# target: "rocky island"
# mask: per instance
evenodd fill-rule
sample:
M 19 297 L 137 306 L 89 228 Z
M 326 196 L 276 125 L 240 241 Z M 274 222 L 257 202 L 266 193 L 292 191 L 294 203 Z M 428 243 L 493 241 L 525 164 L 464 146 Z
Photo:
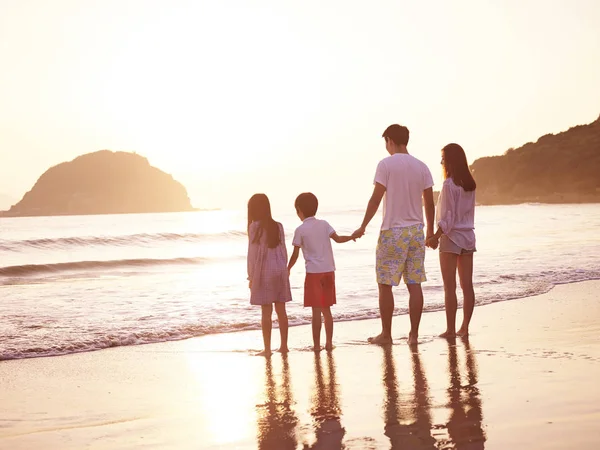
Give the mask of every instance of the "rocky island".
M 48 169 L 37 181 L 31 190 L 17 203 L 0 215 L 7 217 L 28 216 L 78 215 L 101 214 L 144 213 L 193 211 L 192 206 L 185 187 L 170 175 L 152 166 L 146 158 L 134 153 L 103 150 L 80 156 L 69 162 L 62 163 Z
M 552 203 L 591 203 L 600 202 L 600 117 L 595 121 L 586 125 L 576 126 L 566 131 L 556 134 L 548 134 L 539 138 L 536 143 L 528 143 L 518 149 L 510 149 L 502 156 L 485 157 L 477 160 L 471 166 L 477 185 L 477 203 L 482 204 Z

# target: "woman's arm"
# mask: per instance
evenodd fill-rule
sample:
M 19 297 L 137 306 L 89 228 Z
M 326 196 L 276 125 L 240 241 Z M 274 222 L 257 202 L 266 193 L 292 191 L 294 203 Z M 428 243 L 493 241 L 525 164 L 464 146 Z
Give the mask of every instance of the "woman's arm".
M 451 230 L 455 221 L 454 209 L 455 210 L 455 195 L 448 182 L 444 182 L 438 199 L 437 222 L 438 227 L 435 233 L 430 237 L 426 239 L 426 246 L 435 249 L 438 247 L 440 237 L 444 234 Z
M 455 190 L 450 187 L 450 182 L 445 182 L 442 188 L 439 201 L 440 202 L 437 220 L 438 229 L 435 234 L 438 238 L 443 234 L 447 233 L 453 229 L 455 221 L 456 200 Z

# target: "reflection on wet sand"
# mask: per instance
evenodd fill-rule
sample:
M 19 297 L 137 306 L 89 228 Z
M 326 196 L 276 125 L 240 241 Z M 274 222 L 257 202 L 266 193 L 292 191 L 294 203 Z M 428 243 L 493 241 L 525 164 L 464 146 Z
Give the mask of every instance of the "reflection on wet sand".
M 265 375 L 265 403 L 257 405 L 257 438 L 258 448 L 262 450 L 291 450 L 297 448 L 296 427 L 298 420 L 292 408 L 293 401 L 288 360 L 284 356 L 282 363 L 281 385 L 279 389 L 274 378 L 271 358 L 266 358 Z
M 415 350 L 412 354 L 413 375 L 414 383 L 414 392 L 412 397 L 404 395 L 401 397 L 399 390 L 393 352 L 393 346 L 385 346 L 383 350 L 383 380 L 385 392 L 385 398 L 383 408 L 385 424 L 385 434 L 390 440 L 392 449 L 435 449 L 435 440 L 431 434 L 432 426 L 430 413 L 429 392 L 426 378 L 422 368 L 419 353 Z
M 383 348 L 382 378 L 384 390 L 383 408 L 384 432 L 391 444 L 390 449 L 421 450 L 447 449 L 484 450 L 486 438 L 483 428 L 482 402 L 477 384 L 478 378 L 476 359 L 467 339 L 462 344 L 448 341 L 447 377 L 436 377 L 436 381 L 448 379 L 448 385 L 444 382 L 445 392 L 444 401 L 434 403 L 448 412 L 448 420 L 437 425 L 432 422 L 432 403 L 431 391 L 419 351 L 415 349 L 408 349 L 412 367 L 412 382 L 407 386 L 399 386 L 394 351 L 398 347 L 388 346 Z M 314 355 L 314 386 L 311 396 L 310 414 L 312 418 L 312 426 L 299 426 L 299 420 L 294 409 L 288 359 L 283 357 L 281 374 L 274 375 L 271 358 L 265 360 L 265 403 L 257 405 L 257 448 L 264 450 L 290 450 L 299 448 L 323 450 L 341 450 L 350 444 L 344 441 L 346 431 L 342 425 L 339 387 L 336 378 L 336 367 L 333 353 Z M 302 437 L 311 427 L 314 431 L 314 437 Z M 433 392 L 444 392 L 439 388 Z
M 308 448 L 312 449 L 329 450 L 341 450 L 343 447 L 342 443 L 345 433 L 340 420 L 341 411 L 338 394 L 338 386 L 336 381 L 335 364 L 332 353 L 328 352 L 326 357 L 327 363 L 327 379 L 324 375 L 320 353 L 315 354 L 314 367 L 315 388 L 312 397 L 312 402 L 311 413 L 313 420 L 316 440 L 314 444 Z
M 476 450 L 484 448 L 486 438 L 482 426 L 482 403 L 477 385 L 478 379 L 477 366 L 474 354 L 467 339 L 463 341 L 465 351 L 466 385 L 462 383 L 458 360 L 458 350 L 455 342 L 449 342 L 448 366 L 450 385 L 448 389 L 448 406 L 450 410 L 450 416 L 446 426 L 448 434 L 448 448 Z
M 466 384 L 462 384 L 459 366 L 458 349 L 455 342 L 448 342 L 448 364 L 449 386 L 447 390 L 448 401 L 445 405 L 449 411 L 449 419 L 445 425 L 433 425 L 431 417 L 431 402 L 427 380 L 418 351 L 411 352 L 414 390 L 413 395 L 401 394 L 398 385 L 392 346 L 383 349 L 383 379 L 386 397 L 383 405 L 385 425 L 385 434 L 390 440 L 392 449 L 434 449 L 438 448 L 451 449 L 483 449 L 486 438 L 482 426 L 482 404 L 477 384 L 477 367 L 474 353 L 471 349 L 468 340 L 464 340 L 466 375 Z M 448 433 L 442 433 L 443 428 Z

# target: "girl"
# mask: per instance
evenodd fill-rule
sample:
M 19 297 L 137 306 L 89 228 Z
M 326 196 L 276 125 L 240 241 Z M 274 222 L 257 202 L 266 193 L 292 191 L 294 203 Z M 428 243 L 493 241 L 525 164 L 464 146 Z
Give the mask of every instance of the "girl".
M 440 337 L 467 336 L 470 321 L 473 313 L 475 298 L 472 279 L 473 273 L 473 254 L 476 250 L 476 243 L 474 229 L 475 195 L 476 184 L 470 171 L 465 153 L 461 146 L 455 143 L 446 145 L 442 150 L 442 160 L 443 172 L 445 180 L 437 203 L 436 220 L 438 227 L 437 232 L 427 240 L 427 245 L 435 249 L 439 246 L 440 263 L 444 286 L 447 329 Z M 456 284 L 456 276 L 457 268 L 464 299 L 463 306 L 464 317 L 462 325 L 458 332 L 454 331 L 457 307 Z
M 288 336 L 288 320 L 285 306 L 285 302 L 291 301 L 291 291 L 287 266 L 287 253 L 283 226 L 272 219 L 270 203 L 265 194 L 254 194 L 248 202 L 248 225 L 249 247 L 247 260 L 249 285 L 251 292 L 250 304 L 255 305 L 260 305 L 262 309 L 262 318 L 261 322 L 264 345 L 264 351 L 258 355 L 270 356 L 271 350 L 272 311 L 274 303 L 278 320 L 281 337 L 281 345 L 279 351 L 283 353 L 288 352 L 287 340 Z

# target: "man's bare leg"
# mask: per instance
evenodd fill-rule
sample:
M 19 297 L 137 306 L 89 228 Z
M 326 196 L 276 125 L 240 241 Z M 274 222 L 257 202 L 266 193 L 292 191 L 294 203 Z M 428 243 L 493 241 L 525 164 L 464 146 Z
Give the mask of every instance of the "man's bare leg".
M 421 284 L 407 284 L 407 288 L 409 292 L 409 311 L 411 326 L 408 342 L 409 345 L 414 345 L 418 343 L 419 328 L 424 302 Z
M 378 284 L 379 290 L 379 305 L 382 328 L 381 334 L 375 337 L 369 338 L 369 343 L 380 345 L 392 344 L 392 320 L 394 308 L 394 299 L 391 285 Z
M 456 334 L 460 336 L 468 336 L 469 332 L 469 325 L 473 314 L 475 303 L 475 296 L 472 279 L 473 275 L 473 254 L 459 255 L 458 262 L 458 272 L 464 299 L 463 304 L 463 312 L 464 316 L 462 326 Z
M 456 336 L 455 324 L 457 308 L 456 283 L 456 274 L 458 255 L 446 252 L 440 252 L 439 256 L 440 264 L 444 287 L 444 292 L 446 319 L 447 324 L 445 332 L 440 335 L 440 337 L 447 338 L 451 338 Z

